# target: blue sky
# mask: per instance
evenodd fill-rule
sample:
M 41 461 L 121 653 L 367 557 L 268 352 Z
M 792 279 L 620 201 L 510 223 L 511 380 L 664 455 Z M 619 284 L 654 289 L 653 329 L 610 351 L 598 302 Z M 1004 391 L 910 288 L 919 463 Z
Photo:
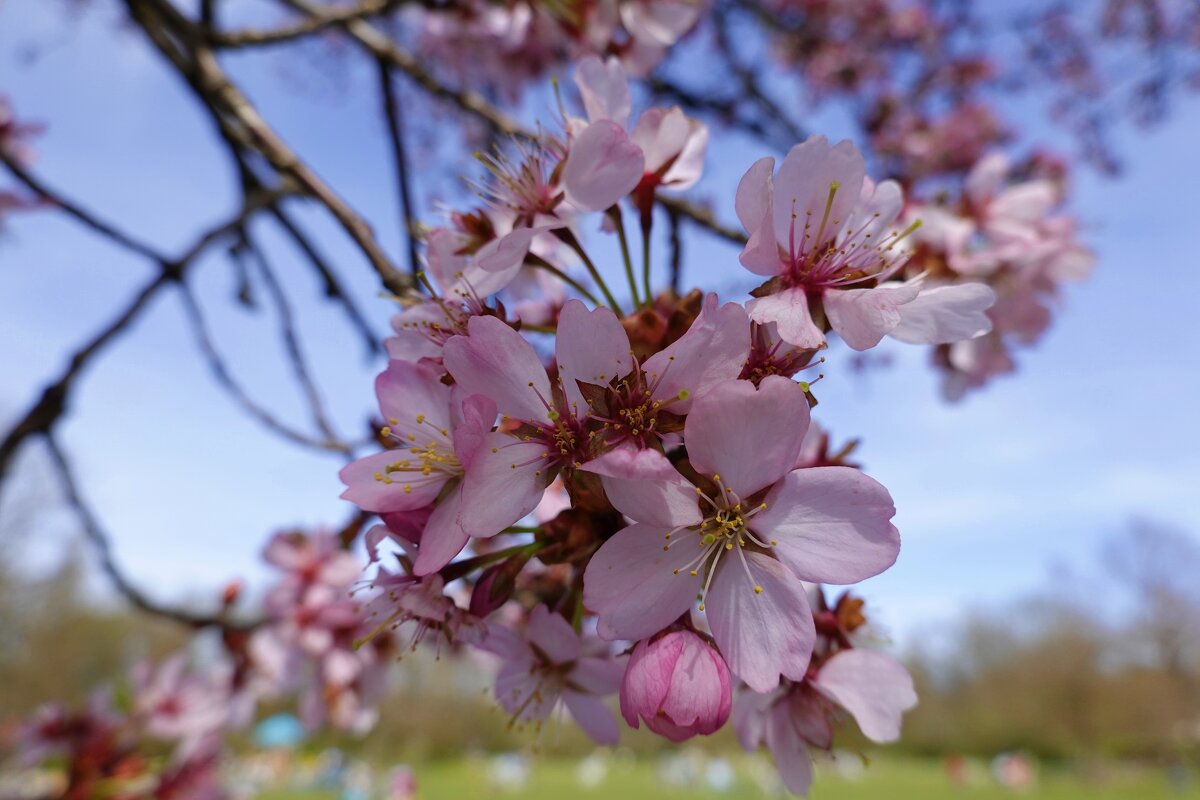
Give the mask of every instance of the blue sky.
M 908 641 L 974 603 L 992 603 L 1042 582 L 1052 561 L 1089 559 L 1098 539 L 1142 515 L 1200 533 L 1200 437 L 1197 433 L 1200 265 L 1193 218 L 1200 195 L 1199 107 L 1182 104 L 1167 124 L 1151 133 L 1124 131 L 1119 138 L 1129 171 L 1116 182 L 1081 170 L 1072 202 L 1100 259 L 1092 279 L 1067 291 L 1065 306 L 1042 345 L 1022 355 L 1020 374 L 950 407 L 941 401 L 923 349 L 895 346 L 893 368 L 855 375 L 838 349 L 829 356 L 817 417 L 839 437 L 861 436 L 860 458 L 895 496 L 905 546 L 897 567 L 861 587 L 899 637 Z M 338 498 L 337 461 L 286 445 L 257 428 L 214 386 L 180 317 L 180 302 L 169 294 L 82 379 L 61 436 L 77 460 L 83 487 L 116 538 L 118 558 L 138 581 L 165 597 L 198 597 L 231 575 L 261 580 L 257 551 L 268 533 L 279 525 L 337 523 L 349 510 Z M 51 184 L 170 252 L 181 251 L 200 228 L 228 215 L 236 199 L 233 176 L 205 118 L 183 88 L 135 33 L 115 29 L 104 12 L 69 23 L 59 3 L 0 4 L 0 87 L 23 117 L 48 123 L 34 168 Z M 63 355 L 102 325 L 152 268 L 50 212 L 14 217 L 0 237 L 0 415 L 9 416 L 30 403 L 39 387 L 62 369 Z M 306 50 L 241 57 L 229 63 L 267 119 L 376 225 L 389 252 L 401 253 L 391 169 L 372 92 L 374 75 L 356 62 L 325 72 Z M 372 407 L 371 379 L 376 370 L 336 307 L 321 303 L 315 278 L 285 243 L 271 236 L 271 252 L 299 314 L 307 319 L 305 340 L 342 433 L 357 434 Z M 277 344 L 269 306 L 250 313 L 230 302 L 235 277 L 222 258 L 199 263 L 195 283 L 239 380 L 283 417 L 303 423 L 306 417 Z M 390 311 L 362 258 L 321 213 L 301 211 L 382 335 Z M 766 150 L 718 135 L 698 195 L 711 196 L 730 220 L 732 189 L 740 173 Z M 746 287 L 733 248 L 693 235 L 686 243 L 691 280 Z M 30 564 L 41 563 L 75 541 L 61 515 L 47 515 L 31 533 Z M 843 132 L 830 114 L 809 125 L 835 136 Z M 37 60 L 22 58 L 30 43 L 40 46 Z M 461 168 L 475 170 L 465 151 Z

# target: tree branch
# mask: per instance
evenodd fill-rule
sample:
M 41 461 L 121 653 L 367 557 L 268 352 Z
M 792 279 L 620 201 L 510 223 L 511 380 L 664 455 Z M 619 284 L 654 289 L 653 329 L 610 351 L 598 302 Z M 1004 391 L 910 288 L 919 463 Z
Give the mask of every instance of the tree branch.
M 380 96 L 391 142 L 399 196 L 399 200 L 404 222 L 403 230 L 407 245 L 410 272 L 415 275 L 420 271 L 420 265 L 406 149 L 403 132 L 400 108 L 397 98 L 390 64 L 382 58 L 377 59 Z
M 273 29 L 259 30 L 251 29 L 212 34 L 209 39 L 212 45 L 219 48 L 236 48 L 266 46 L 287 43 L 316 34 L 349 21 L 387 13 L 413 0 L 364 0 L 356 5 L 348 6 L 329 6 L 322 8 L 314 8 L 310 16 L 293 24 Z
M 109 537 L 101 526 L 97 517 L 80 493 L 73 471 L 63 451 L 52 434 L 46 433 L 45 442 L 53 463 L 58 473 L 67 501 L 79 519 L 85 534 L 95 547 L 100 560 L 100 566 L 120 594 L 139 610 L 165 618 L 191 628 L 219 627 L 223 629 L 249 630 L 259 623 L 236 623 L 221 613 L 208 614 L 162 604 L 152 599 L 125 576 L 116 562 Z
M 190 287 L 185 283 L 180 283 L 180 297 L 199 349 L 207 364 L 214 379 L 246 413 L 272 432 L 296 444 L 325 452 L 332 451 L 348 455 L 352 452 L 349 446 L 334 439 L 313 437 L 292 427 L 276 418 L 271 412 L 256 402 L 233 376 L 214 342 L 202 309 Z
M 221 68 L 213 52 L 201 39 L 200 31 L 167 0 L 125 0 L 132 17 L 160 51 L 175 67 L 204 104 L 212 109 L 224 135 L 245 149 L 257 152 L 283 177 L 291 179 L 326 207 L 368 259 L 384 286 L 394 294 L 403 295 L 413 291 L 414 281 L 394 266 L 375 239 L 368 223 L 360 216 L 309 167 L 299 157 L 273 130 Z

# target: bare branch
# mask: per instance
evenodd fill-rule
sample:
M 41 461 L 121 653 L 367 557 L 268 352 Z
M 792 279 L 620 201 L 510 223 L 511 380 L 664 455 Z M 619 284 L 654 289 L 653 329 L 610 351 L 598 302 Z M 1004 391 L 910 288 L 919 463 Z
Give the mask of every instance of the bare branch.
M 80 492 L 71 466 L 53 434 L 46 433 L 45 442 L 57 471 L 68 503 L 76 513 L 85 534 L 95 547 L 100 560 L 100 566 L 120 594 L 139 610 L 168 619 L 192 628 L 216 627 L 232 630 L 249 630 L 259 623 L 239 623 L 229 619 L 222 613 L 208 614 L 162 604 L 152 599 L 125 576 L 116 562 L 109 537 L 101 526 L 97 517 Z
M 320 392 L 310 370 L 299 339 L 293 311 L 282 286 L 261 249 L 249 237 L 242 239 L 257 265 L 279 315 L 282 339 L 297 383 L 303 393 L 310 408 L 314 424 L 328 442 L 339 442 L 340 438 L 335 432 L 326 412 Z
M 72 354 L 66 369 L 57 379 L 42 390 L 40 397 L 0 441 L 0 484 L 4 480 L 10 460 L 25 439 L 34 434 L 48 434 L 67 409 L 70 394 L 75 380 L 85 367 L 116 338 L 130 327 L 161 289 L 170 284 L 181 284 L 185 272 L 198 256 L 214 243 L 244 224 L 251 215 L 263 206 L 279 199 L 279 193 L 259 193 L 248 198 L 248 202 L 234 218 L 206 232 L 176 260 L 154 258 L 160 268 L 158 274 L 138 291 L 118 316 Z
M 217 48 L 232 48 L 265 46 L 288 43 L 354 20 L 384 14 L 404 4 L 407 0 L 364 0 L 356 5 L 315 8 L 307 18 L 287 26 L 264 30 L 246 30 L 218 33 L 210 37 L 210 42 Z
M 352 452 L 349 446 L 332 438 L 323 439 L 311 436 L 288 425 L 277 418 L 267 409 L 254 400 L 234 377 L 216 347 L 202 309 L 190 287 L 185 283 L 180 283 L 180 296 L 198 346 L 215 380 L 246 413 L 272 432 L 296 444 L 325 452 L 332 451 L 348 455 Z
M 359 331 L 369 356 L 383 352 L 377 334 L 340 282 L 336 272 L 315 245 L 288 213 L 281 204 L 274 204 L 269 211 L 303 254 L 322 280 L 325 296 L 336 301 L 343 307 L 350 322 Z
M 36 177 L 8 152 L 0 147 L 0 159 L 15 178 L 41 198 L 69 215 L 86 226 L 122 247 L 149 259 L 161 262 L 167 260 L 158 250 L 150 245 L 140 241 L 99 218 L 78 204 L 71 201 L 49 187 Z
M 682 250 L 683 246 L 680 234 L 680 214 L 673 209 L 668 209 L 670 258 L 669 265 L 669 272 L 670 276 L 669 285 L 674 293 L 679 294 L 682 276 Z
M 400 295 L 409 293 L 414 285 L 411 277 L 401 272 L 393 265 L 376 240 L 368 223 L 360 216 L 335 192 L 275 133 L 245 96 L 231 81 L 219 64 L 212 50 L 201 40 L 200 31 L 167 0 L 125 0 L 132 17 L 160 51 L 176 68 L 205 105 L 212 109 L 223 134 L 243 148 L 260 153 L 281 176 L 291 179 L 326 207 L 367 258 L 387 290 Z
M 401 209 L 403 217 L 403 229 L 407 245 L 410 270 L 414 275 L 420 270 L 420 266 L 407 156 L 400 105 L 397 100 L 391 67 L 386 60 L 377 59 L 380 96 L 391 142 Z

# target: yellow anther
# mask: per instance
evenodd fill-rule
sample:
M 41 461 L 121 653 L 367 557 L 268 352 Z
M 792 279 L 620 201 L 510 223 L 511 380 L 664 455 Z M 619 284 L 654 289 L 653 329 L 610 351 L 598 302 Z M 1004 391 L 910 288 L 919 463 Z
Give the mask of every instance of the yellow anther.
M 677 394 L 678 399 L 686 401 L 690 396 L 690 391 L 686 389 L 681 389 Z
M 425 419 L 425 415 L 423 414 L 419 414 L 416 416 L 416 420 L 417 424 L 423 424 L 423 423 Z
M 390 425 L 398 425 L 399 423 L 398 419 L 394 418 L 395 417 L 390 417 L 388 421 Z
M 696 577 L 698 574 L 697 570 L 690 570 L 690 575 L 694 577 Z
M 410 484 L 404 484 L 403 486 L 403 490 L 405 494 L 409 494 L 412 492 L 412 488 Z
M 498 452 L 498 448 L 494 447 L 493 447 L 491 451 L 494 454 Z
M 763 587 L 756 585 L 754 588 L 755 595 L 760 594 L 763 592 Z
M 385 438 L 389 438 L 392 434 L 391 428 L 387 426 L 383 426 L 380 431 L 380 435 Z

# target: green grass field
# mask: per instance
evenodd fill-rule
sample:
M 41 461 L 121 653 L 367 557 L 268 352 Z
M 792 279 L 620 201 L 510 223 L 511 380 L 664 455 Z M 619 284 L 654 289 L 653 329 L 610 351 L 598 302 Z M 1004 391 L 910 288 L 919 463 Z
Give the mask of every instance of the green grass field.
M 1172 789 L 1162 771 L 1112 767 L 1087 778 L 1062 770 L 1041 769 L 1034 787 L 1020 793 L 996 785 L 978 768 L 975 782 L 965 786 L 952 786 L 939 762 L 890 759 L 874 763 L 859 775 L 848 777 L 827 769 L 820 770 L 811 797 L 815 800 L 999 800 L 1010 797 L 1025 800 L 1165 800 L 1200 799 L 1200 786 L 1194 783 L 1186 790 Z M 499 790 L 489 777 L 488 763 L 482 760 L 435 764 L 417 770 L 420 800 L 466 800 L 472 798 L 511 798 L 525 800 L 563 800 L 567 798 L 618 798 L 624 800 L 723 800 L 777 796 L 760 780 L 769 765 L 761 760 L 732 761 L 736 777 L 730 792 L 717 793 L 699 784 L 691 786 L 670 785 L 649 763 L 611 761 L 602 781 L 586 788 L 581 782 L 578 762 L 547 760 L 535 762 L 527 782 L 521 789 Z M 281 792 L 262 795 L 267 800 L 336 800 L 333 794 Z M 698 771 L 703 771 L 703 762 L 698 762 Z

